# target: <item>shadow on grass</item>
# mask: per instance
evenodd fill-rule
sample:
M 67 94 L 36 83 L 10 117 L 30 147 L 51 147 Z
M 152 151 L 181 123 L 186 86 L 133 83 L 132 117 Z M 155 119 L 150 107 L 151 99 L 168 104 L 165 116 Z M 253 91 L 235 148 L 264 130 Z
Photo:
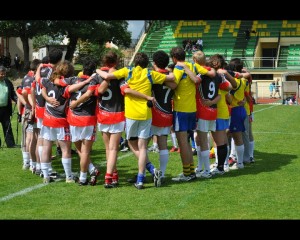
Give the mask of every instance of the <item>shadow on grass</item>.
M 244 169 L 238 170 L 231 170 L 220 177 L 236 177 L 242 175 L 253 175 L 258 174 L 264 172 L 272 172 L 280 170 L 283 166 L 290 164 L 292 160 L 296 159 L 299 157 L 297 155 L 278 153 L 269 153 L 257 151 L 255 149 L 254 153 L 255 163 L 250 164 L 250 163 L 244 165 L 245 167 Z

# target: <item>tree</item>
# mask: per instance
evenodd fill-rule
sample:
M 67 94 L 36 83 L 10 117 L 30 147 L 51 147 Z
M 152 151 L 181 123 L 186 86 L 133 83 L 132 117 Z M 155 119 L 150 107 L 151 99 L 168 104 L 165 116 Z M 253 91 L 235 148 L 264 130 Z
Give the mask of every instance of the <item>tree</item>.
M 19 20 L 17 21 L 0 21 L 0 36 L 9 37 L 20 37 L 21 40 L 23 45 L 24 57 L 24 69 L 29 69 L 29 41 L 27 41 L 35 36 L 42 35 L 47 32 L 47 27 L 49 23 L 48 21 L 25 20 Z
M 131 42 L 131 34 L 127 29 L 128 25 L 127 21 L 123 20 L 106 21 L 98 20 L 90 20 L 86 21 L 51 21 L 50 28 L 53 33 L 58 33 L 65 36 L 69 39 L 69 43 L 67 48 L 67 52 L 65 58 L 70 61 L 72 60 L 79 39 L 82 41 L 89 41 L 90 43 L 97 44 L 101 47 L 106 41 L 110 39 L 114 39 L 114 42 L 121 46 L 125 47 L 129 47 Z
M 96 43 L 100 46 L 110 39 L 114 39 L 114 42 L 121 46 L 129 47 L 131 42 L 131 36 L 127 29 L 128 25 L 127 21 L 123 20 L 108 21 L 96 20 L 81 21 L 79 20 L 66 21 L 52 20 L 46 20 L 42 21 L 38 20 L 21 20 L 17 21 L 0 21 L 0 36 L 7 37 L 20 37 L 23 44 L 24 56 L 24 67 L 26 70 L 29 66 L 29 45 L 28 40 L 38 36 L 47 35 L 51 36 L 54 39 L 59 36 L 65 36 L 69 39 L 69 43 L 67 47 L 67 52 L 65 58 L 71 62 L 75 51 L 78 40 L 80 39 L 84 41 L 87 40 L 92 43 Z
M 64 38 L 64 36 L 53 37 L 48 35 L 40 35 L 42 36 L 37 36 L 33 37 L 32 42 L 33 40 L 33 49 L 36 51 L 42 46 L 53 44 L 61 44 Z

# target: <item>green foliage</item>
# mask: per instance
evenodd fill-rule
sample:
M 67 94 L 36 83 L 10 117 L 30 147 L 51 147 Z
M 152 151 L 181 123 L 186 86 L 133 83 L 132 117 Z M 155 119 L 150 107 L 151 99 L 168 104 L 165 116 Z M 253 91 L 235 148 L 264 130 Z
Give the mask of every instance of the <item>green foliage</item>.
M 79 43 L 77 47 L 78 49 L 78 55 L 76 58 L 75 62 L 78 64 L 83 64 L 84 61 L 86 61 L 86 59 L 92 59 L 96 61 L 98 65 L 101 65 L 101 60 L 104 55 L 109 51 L 114 51 L 119 57 L 119 59 L 122 59 L 124 56 L 120 49 L 110 48 L 105 48 L 105 46 L 89 42 L 90 41 L 79 41 Z
M 57 36 L 65 36 L 69 39 L 69 43 L 65 59 L 72 61 L 78 39 L 85 41 L 87 40 L 92 43 L 102 45 L 109 39 L 114 38 L 116 43 L 120 46 L 129 47 L 131 42 L 131 36 L 127 29 L 128 23 L 124 20 L 114 20 L 110 21 L 94 20 L 89 20 L 85 21 L 79 20 L 66 21 L 56 20 L 20 20 L 14 21 L 0 21 L 0 36 L 7 37 L 20 37 L 23 43 L 24 55 L 24 65 L 28 67 L 29 65 L 29 50 L 28 39 L 45 35 L 52 36 L 52 39 L 56 40 Z M 47 37 L 42 37 L 42 43 L 47 42 Z M 40 45 L 35 43 L 34 49 Z
M 39 36 L 33 37 L 32 42 L 33 40 L 33 49 L 36 51 L 42 46 L 53 44 L 59 44 L 63 41 L 64 37 L 63 36 L 59 36 L 55 37 L 47 35 L 43 35 Z

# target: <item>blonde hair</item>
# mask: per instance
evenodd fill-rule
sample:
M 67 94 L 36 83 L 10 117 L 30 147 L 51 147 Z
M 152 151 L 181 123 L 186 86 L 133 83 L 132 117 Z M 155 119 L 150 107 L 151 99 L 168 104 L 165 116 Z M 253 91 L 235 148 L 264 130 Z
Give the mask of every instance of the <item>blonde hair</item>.
M 200 65 L 206 65 L 206 58 L 205 54 L 201 51 L 199 51 L 201 50 L 197 51 L 193 54 L 193 58 L 194 62 L 198 63 Z

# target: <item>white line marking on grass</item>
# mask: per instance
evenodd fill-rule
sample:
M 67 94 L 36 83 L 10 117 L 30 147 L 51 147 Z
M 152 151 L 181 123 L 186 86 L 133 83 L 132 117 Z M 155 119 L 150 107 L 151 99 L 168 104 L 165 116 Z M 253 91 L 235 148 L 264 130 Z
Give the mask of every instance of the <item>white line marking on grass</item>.
M 273 108 L 279 106 L 277 105 L 273 105 L 271 106 L 270 106 L 266 108 L 261 109 L 253 112 L 254 113 L 260 112 L 265 110 Z
M 47 186 L 49 184 L 38 184 L 38 185 L 31 187 L 25 189 L 15 193 L 8 195 L 4 197 L 0 198 L 0 202 L 8 201 L 9 200 L 15 197 L 24 195 L 34 190 Z M 130 156 L 134 154 L 131 152 L 130 152 L 118 157 L 117 160 L 121 160 L 122 159 Z M 102 162 L 98 165 L 102 166 L 105 166 L 106 164 L 106 160 L 105 162 Z M 64 179 L 58 179 L 54 181 L 57 182 L 62 180 Z M 168 141 L 170 141 L 169 139 Z
M 0 202 L 8 201 L 9 200 L 15 197 L 24 195 L 34 190 L 47 186 L 49 184 L 46 184 L 42 183 L 44 184 L 39 184 L 35 186 L 27 188 L 18 192 L 8 195 L 4 197 L 0 198 Z M 63 179 L 57 179 L 59 180 L 55 180 L 55 182 L 61 181 Z
M 263 134 L 274 134 L 289 135 L 300 135 L 300 133 L 294 132 L 289 132 L 291 133 L 285 132 L 264 132 L 260 131 L 258 132 L 254 132 L 252 133 L 258 134 L 262 133 Z

